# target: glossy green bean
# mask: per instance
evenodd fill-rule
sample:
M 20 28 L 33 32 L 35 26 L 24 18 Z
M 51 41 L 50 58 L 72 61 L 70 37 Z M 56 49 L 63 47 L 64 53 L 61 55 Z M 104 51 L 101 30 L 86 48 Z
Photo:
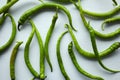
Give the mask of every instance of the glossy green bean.
M 65 79 L 66 80 L 70 80 L 69 76 L 68 75 L 65 70 L 61 56 L 60 49 L 60 43 L 63 37 L 68 31 L 64 31 L 66 32 L 63 32 L 60 36 L 57 41 L 56 47 L 56 51 L 58 63 L 60 68 L 61 72 L 63 75 Z
M 84 57 L 91 58 L 95 58 L 97 57 L 93 54 L 95 53 L 88 52 L 82 49 L 79 44 L 70 26 L 71 25 L 66 24 L 66 28 L 67 27 L 73 41 L 77 50 L 79 53 L 80 54 L 84 56 Z M 114 51 L 120 47 L 120 42 L 116 42 L 114 43 L 110 46 L 110 47 L 105 50 L 101 52 L 100 53 L 99 55 L 100 57 L 104 57 L 110 54 Z
M 102 77 L 96 76 L 87 72 L 83 69 L 81 68 L 77 61 L 72 48 L 73 48 L 73 43 L 71 41 L 70 44 L 68 46 L 68 51 L 72 61 L 77 70 L 82 74 L 87 77 L 92 79 L 103 80 L 104 80 Z
M 52 22 L 46 36 L 44 47 L 45 51 L 44 49 L 46 58 L 51 70 L 52 73 L 53 70 L 52 65 L 50 60 L 48 48 L 49 46 L 49 42 L 53 32 L 55 25 L 56 22 L 58 18 L 58 13 L 57 11 L 53 17 Z
M 34 23 L 33 25 L 30 19 L 30 23 L 32 27 L 32 32 L 31 32 L 29 37 L 25 45 L 24 54 L 24 59 L 27 66 L 30 71 L 35 77 L 35 78 L 39 78 L 39 76 L 40 76 L 38 72 L 36 71 L 35 70 L 32 66 L 29 59 L 29 50 L 30 44 L 34 35 L 35 31 Z
M 42 9 L 49 8 L 47 9 L 52 9 L 50 8 L 55 9 L 56 9 L 57 6 L 60 10 L 61 10 L 65 12 L 68 18 L 69 22 L 70 26 L 71 24 L 72 29 L 76 31 L 77 30 L 73 27 L 72 22 L 72 18 L 70 13 L 67 8 L 62 5 L 54 3 L 49 2 L 47 3 L 43 3 L 32 8 L 24 12 L 20 18 L 19 17 L 18 26 L 18 30 L 20 30 L 20 25 L 24 24 L 25 22 L 30 16 L 39 11 Z
M 99 32 L 95 30 L 94 31 L 96 36 L 101 37 L 99 38 L 109 39 L 107 38 L 112 38 L 120 34 L 120 28 L 118 28 L 118 29 L 113 32 L 112 32 L 105 34 Z M 78 5 L 74 2 L 73 2 L 77 9 L 79 10 L 80 14 L 81 17 L 84 24 L 87 29 L 90 27 L 88 26 L 92 27 L 90 26 L 92 25 L 88 25 L 83 13 L 83 10 L 81 6 L 80 2 L 80 0 Z
M 15 67 L 14 69 L 15 65 L 15 61 L 19 47 L 23 42 L 21 41 L 19 42 L 17 42 L 17 43 L 13 49 L 12 52 L 10 59 L 10 72 L 11 80 L 15 80 L 16 79 L 15 76 Z
M 111 17 L 116 14 L 120 11 L 120 6 L 118 6 L 113 9 L 109 11 L 101 13 L 103 12 L 100 13 L 94 12 L 93 12 L 83 9 L 83 13 L 88 16 L 93 17 L 98 19 L 103 18 L 107 18 Z
M 113 70 L 107 67 L 103 64 L 99 55 L 99 54 L 96 43 L 94 31 L 93 31 L 92 27 L 89 27 L 90 38 L 91 40 L 93 50 L 96 57 L 98 61 L 102 68 L 110 72 L 117 73 L 115 72 L 120 72 L 120 71 L 116 70 Z M 89 23 L 88 22 L 88 24 L 89 24 Z
M 13 17 L 9 14 L 7 14 L 9 13 L 5 14 L 5 16 L 9 16 L 12 22 L 12 33 L 9 39 L 5 44 L 0 47 L 0 52 L 2 52 L 6 50 L 8 47 L 9 49 L 10 44 L 11 45 L 15 38 L 16 34 L 16 24 Z
M 11 1 L 7 3 L 7 4 L 0 8 L 0 14 L 5 12 L 18 1 L 20 0 L 11 0 Z
M 110 23 L 118 21 L 120 21 L 120 17 L 112 17 L 114 18 L 109 18 L 104 20 L 101 26 L 102 30 L 104 30 L 104 24 Z
M 43 42 L 40 34 L 37 28 L 36 27 L 35 25 L 35 30 L 38 41 L 39 46 L 40 50 L 40 79 L 43 80 L 46 78 L 45 73 L 45 65 L 44 62 L 45 64 L 45 60 L 44 47 Z

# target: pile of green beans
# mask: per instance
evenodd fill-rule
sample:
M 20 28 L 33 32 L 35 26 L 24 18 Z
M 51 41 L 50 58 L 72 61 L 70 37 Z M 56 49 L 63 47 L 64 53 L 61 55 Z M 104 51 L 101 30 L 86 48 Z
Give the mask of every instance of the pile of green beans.
M 90 16 L 91 19 L 104 19 L 103 23 L 101 25 L 102 30 L 104 30 L 104 24 L 110 23 L 113 22 L 120 21 L 120 17 L 112 17 L 120 11 L 120 6 L 117 2 L 116 0 L 112 0 L 115 7 L 115 8 L 109 11 L 101 13 L 92 12 L 84 9 L 83 8 L 81 4 L 81 0 L 52 0 L 55 2 L 45 2 L 40 0 L 38 0 L 42 2 L 41 4 L 34 6 L 34 7 L 27 10 L 21 15 L 20 16 L 18 20 L 18 31 L 20 31 L 21 27 L 21 26 L 25 26 L 23 24 L 28 22 L 32 26 L 32 30 L 25 44 L 24 49 L 24 60 L 27 67 L 33 76 L 31 80 L 39 79 L 41 80 L 45 80 L 47 77 L 46 69 L 45 66 L 46 66 L 45 62 L 46 60 L 50 68 L 51 72 L 55 71 L 54 70 L 52 65 L 52 61 L 50 60 L 49 51 L 49 46 L 50 40 L 54 31 L 54 29 L 57 23 L 56 23 L 58 19 L 58 10 L 63 11 L 66 15 L 68 19 L 68 23 L 65 24 L 65 29 L 66 27 L 67 31 L 64 31 L 58 38 L 56 45 L 56 55 L 58 63 L 61 73 L 65 79 L 66 80 L 71 80 L 71 79 L 68 73 L 65 68 L 63 58 L 62 60 L 61 51 L 61 42 L 65 35 L 65 34 L 69 34 L 71 38 L 72 41 L 68 44 L 68 49 L 67 49 L 69 56 L 70 59 L 74 66 L 78 71 L 78 72 L 87 77 L 91 79 L 100 80 L 104 80 L 103 77 L 98 76 L 94 75 L 87 71 L 82 68 L 78 62 L 75 56 L 75 54 L 73 48 L 74 47 L 80 55 L 84 56 L 84 58 L 91 60 L 97 60 L 100 66 L 104 69 L 110 72 L 115 73 L 120 72 L 119 70 L 114 70 L 104 65 L 102 61 L 102 58 L 107 56 L 111 54 L 120 47 L 120 42 L 115 42 L 110 46 L 106 49 L 101 52 L 98 50 L 96 41 L 97 37 L 107 40 L 108 39 L 113 38 L 120 34 L 120 28 L 112 32 L 105 34 L 102 33 L 96 30 L 90 25 L 90 21 L 87 21 L 86 17 L 84 16 Z M 77 29 L 74 27 L 72 17 L 70 11 L 61 3 L 69 3 L 74 6 L 75 6 L 76 10 L 78 10 L 83 23 L 89 34 L 91 40 L 91 44 L 93 51 L 94 52 L 89 52 L 81 48 L 73 31 L 77 32 Z M 47 34 L 45 38 L 45 42 L 43 44 L 43 40 L 38 29 L 35 25 L 34 21 L 32 20 L 31 16 L 40 11 L 41 13 L 42 9 L 53 9 L 56 11 L 51 21 L 50 27 L 49 28 L 47 32 Z M 12 32 L 10 37 L 8 41 L 3 45 L 1 46 L 0 44 L 0 54 L 1 54 L 9 48 L 12 44 L 13 43 L 16 36 L 16 23 L 13 17 L 9 12 L 9 9 L 19 1 L 20 0 L 7 0 L 6 4 L 0 8 L 0 26 L 2 26 L 7 16 L 11 19 L 12 25 Z M 34 37 L 35 35 L 39 46 L 39 52 L 40 56 L 39 63 L 39 71 L 36 71 L 32 65 L 30 61 L 29 55 L 30 45 Z M 10 70 L 10 76 L 11 80 L 16 80 L 15 71 L 15 61 L 20 45 L 24 42 L 22 41 L 18 41 L 16 45 L 14 46 L 10 59 L 10 66 L 9 64 Z

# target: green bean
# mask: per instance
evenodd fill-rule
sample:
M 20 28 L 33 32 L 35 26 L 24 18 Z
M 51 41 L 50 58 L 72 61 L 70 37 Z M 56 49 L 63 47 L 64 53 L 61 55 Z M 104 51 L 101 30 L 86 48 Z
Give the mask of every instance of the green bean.
M 10 59 L 10 72 L 11 80 L 15 80 L 15 67 L 14 69 L 15 65 L 15 61 L 19 47 L 23 42 L 21 41 L 22 42 L 17 42 L 17 43 L 13 49 L 12 52 Z
M 45 63 L 44 65 L 45 60 L 44 47 L 42 39 L 39 32 L 37 28 L 35 26 L 35 30 L 38 41 L 40 50 L 40 79 L 43 80 L 46 78 L 45 73 Z
M 70 13 L 67 9 L 67 8 L 59 4 L 48 2 L 49 3 L 44 3 L 36 6 L 24 12 L 20 18 L 19 17 L 18 26 L 18 30 L 20 30 L 20 25 L 24 24 L 24 23 L 30 16 L 39 11 L 42 9 L 49 8 L 47 9 L 53 8 L 51 9 L 56 9 L 57 6 L 60 10 L 61 10 L 65 12 L 68 18 L 69 22 L 72 27 L 72 29 L 76 31 L 77 30 L 73 27 L 72 22 L 72 18 Z
M 105 34 L 99 32 L 95 30 L 94 31 L 96 36 L 101 37 L 99 38 L 109 39 L 107 38 L 112 38 L 120 34 L 120 28 L 118 28 L 118 29 L 113 32 L 112 32 Z M 81 17 L 84 24 L 87 29 L 88 29 L 89 26 L 92 26 L 90 25 L 88 25 L 83 13 L 83 10 L 81 6 L 80 2 L 80 0 L 78 5 L 74 2 L 73 2 L 77 9 L 79 10 L 80 14 Z
M 83 69 L 81 68 L 77 61 L 72 48 L 73 48 L 73 43 L 71 41 L 70 44 L 68 46 L 68 51 L 72 61 L 77 70 L 82 74 L 89 78 L 94 79 L 101 80 L 105 80 L 101 77 L 97 76 L 91 74 L 87 72 Z
M 83 13 L 88 16 L 98 18 L 96 19 L 100 18 L 98 19 L 103 18 L 108 18 L 116 14 L 120 11 L 120 6 L 118 6 L 113 9 L 109 11 L 102 13 L 92 12 L 87 10 L 83 10 Z
M 115 72 L 120 72 L 120 71 L 110 69 L 103 64 L 99 55 L 99 54 L 96 43 L 94 31 L 93 31 L 92 27 L 89 27 L 89 31 L 92 45 L 94 53 L 98 61 L 101 66 L 101 67 L 110 72 L 117 73 Z M 89 23 L 88 22 L 88 24 L 89 24 Z
M 32 27 L 32 32 L 31 32 L 29 37 L 26 43 L 24 51 L 24 56 L 25 62 L 28 68 L 33 75 L 37 78 L 39 78 L 40 75 L 35 71 L 30 62 L 29 57 L 29 50 L 30 44 L 34 35 L 35 31 L 35 28 L 31 21 L 30 22 L 30 23 Z
M 5 12 L 19 0 L 11 0 L 11 1 L 7 3 L 7 4 L 0 8 L 0 14 Z
M 49 55 L 48 47 L 50 39 L 52 35 L 53 29 L 54 31 L 55 24 L 58 18 L 58 12 L 56 11 L 55 15 L 53 17 L 52 22 L 46 36 L 44 47 L 45 51 L 44 49 L 46 58 L 51 70 L 52 73 L 53 70 L 52 65 L 50 60 Z
M 116 0 L 112 0 L 114 4 L 113 5 L 117 6 L 118 4 Z
M 68 31 L 65 31 L 65 32 L 61 34 L 57 41 L 56 50 L 57 58 L 60 69 L 63 75 L 66 80 L 70 80 L 69 76 L 68 75 L 65 70 L 61 56 L 60 49 L 60 43 L 63 37 Z
M 101 26 L 102 30 L 104 30 L 104 24 L 113 22 L 120 21 L 120 17 L 112 17 L 114 18 L 109 18 L 104 20 Z
M 73 41 L 77 50 L 79 53 L 80 54 L 84 56 L 84 57 L 91 58 L 95 58 L 97 57 L 93 54 L 95 53 L 88 52 L 82 49 L 79 44 L 70 26 L 71 25 L 66 24 L 66 28 L 67 27 Z M 105 50 L 101 52 L 100 53 L 99 55 L 100 57 L 104 57 L 110 54 L 114 51 L 120 47 L 120 42 L 116 42 L 114 43 L 110 46 L 110 47 Z
M 9 14 L 7 14 L 9 13 L 5 14 L 5 16 L 9 16 L 11 18 L 12 24 L 12 33 L 9 39 L 5 44 L 0 47 L 0 52 L 3 52 L 4 51 L 11 45 L 15 38 L 16 34 L 16 24 L 13 17 Z

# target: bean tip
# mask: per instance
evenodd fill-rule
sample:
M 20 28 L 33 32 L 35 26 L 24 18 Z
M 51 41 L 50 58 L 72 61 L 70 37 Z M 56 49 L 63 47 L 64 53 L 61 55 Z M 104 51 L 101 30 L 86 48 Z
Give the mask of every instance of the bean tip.
M 20 31 L 20 25 L 22 24 L 18 23 L 18 31 Z

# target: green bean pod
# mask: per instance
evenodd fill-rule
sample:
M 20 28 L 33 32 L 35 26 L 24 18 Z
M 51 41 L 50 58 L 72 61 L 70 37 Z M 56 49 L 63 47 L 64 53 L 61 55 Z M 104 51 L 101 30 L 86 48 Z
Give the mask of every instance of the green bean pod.
M 13 49 L 12 52 L 10 59 L 10 72 L 11 80 L 15 80 L 15 67 L 14 69 L 15 65 L 15 61 L 19 47 L 23 42 L 21 41 L 22 42 L 17 42 L 17 43 Z
M 45 65 L 44 62 L 45 64 L 45 60 L 44 47 L 43 42 L 40 34 L 37 28 L 36 29 L 36 25 L 35 27 L 34 25 L 36 34 L 37 37 L 40 50 L 40 79 L 43 80 L 46 78 L 45 73 Z M 32 21 L 32 23 L 33 23 L 33 22 Z
M 120 17 L 112 17 L 114 18 L 109 18 L 104 20 L 101 26 L 102 30 L 104 30 L 104 24 L 115 22 L 120 21 Z
M 92 79 L 100 80 L 104 80 L 102 77 L 96 76 L 87 72 L 83 69 L 81 68 L 77 61 L 72 48 L 73 48 L 73 43 L 71 41 L 70 44 L 68 46 L 68 51 L 71 59 L 74 65 L 79 72 L 85 76 Z
M 99 32 L 95 30 L 94 31 L 96 36 L 97 36 L 104 39 L 112 38 L 120 34 L 120 28 L 118 28 L 118 29 L 113 32 L 112 32 L 105 34 Z M 80 14 L 81 17 L 84 24 L 87 29 L 92 26 L 90 25 L 88 25 L 83 13 L 83 10 L 81 6 L 80 2 L 80 0 L 78 5 L 74 2 L 73 2 L 77 9 L 79 10 Z
M 44 49 L 46 58 L 51 70 L 52 73 L 53 70 L 52 65 L 50 60 L 48 48 L 49 46 L 49 42 L 53 32 L 55 25 L 56 22 L 58 18 L 58 14 L 57 11 L 53 17 L 52 22 L 46 36 L 44 47 L 45 51 Z
M 9 16 L 12 22 L 12 33 L 9 39 L 5 44 L 0 47 L 0 52 L 3 52 L 4 51 L 11 45 L 15 38 L 16 34 L 16 24 L 13 17 L 9 14 L 8 13 L 4 15 L 6 16 Z
M 89 27 L 89 29 L 90 37 L 93 49 L 95 55 L 98 61 L 102 68 L 110 72 L 117 73 L 115 72 L 120 72 L 120 71 L 116 70 L 113 70 L 107 67 L 103 64 L 99 55 L 99 54 L 96 43 L 94 31 L 93 31 L 92 27 Z
M 120 6 L 118 6 L 113 9 L 109 11 L 101 13 L 93 12 L 83 9 L 83 13 L 88 16 L 93 17 L 98 19 L 103 18 L 107 18 L 111 17 L 116 14 L 120 11 Z
M 73 27 L 72 22 L 72 18 L 70 13 L 67 9 L 67 8 L 62 5 L 54 3 L 49 2 L 47 3 L 43 3 L 32 8 L 24 12 L 20 18 L 19 17 L 18 26 L 18 30 L 20 30 L 20 25 L 24 24 L 27 19 L 32 15 L 35 13 L 36 13 L 41 10 L 46 8 L 50 9 L 54 9 L 58 8 L 66 13 L 66 14 L 68 18 L 70 26 L 71 24 L 72 29 L 76 31 L 77 30 Z
M 90 58 L 95 58 L 97 57 L 93 54 L 95 53 L 88 52 L 82 49 L 79 44 L 70 26 L 71 25 L 66 24 L 66 28 L 68 28 L 68 30 L 74 43 L 76 48 L 79 53 L 85 57 Z M 120 47 L 120 42 L 116 42 L 114 43 L 108 48 L 101 52 L 100 52 L 99 56 L 102 57 L 104 57 L 110 54 L 114 51 Z
M 70 80 L 69 76 L 68 75 L 65 70 L 61 56 L 60 49 L 60 43 L 63 37 L 68 31 L 64 31 L 66 32 L 63 32 L 60 36 L 57 41 L 56 47 L 56 51 L 58 63 L 60 68 L 61 72 L 63 75 L 65 79 L 66 80 Z
M 30 44 L 34 35 L 35 31 L 35 28 L 31 21 L 30 22 L 30 23 L 32 27 L 32 32 L 31 32 L 29 37 L 25 45 L 24 54 L 24 59 L 27 66 L 30 71 L 35 77 L 35 78 L 39 78 L 40 75 L 36 72 L 38 71 L 35 71 L 30 62 L 29 57 L 29 50 Z
M 0 14 L 3 13 L 4 13 L 12 6 L 18 1 L 20 0 L 11 0 L 11 1 L 7 3 L 7 4 L 0 8 Z

